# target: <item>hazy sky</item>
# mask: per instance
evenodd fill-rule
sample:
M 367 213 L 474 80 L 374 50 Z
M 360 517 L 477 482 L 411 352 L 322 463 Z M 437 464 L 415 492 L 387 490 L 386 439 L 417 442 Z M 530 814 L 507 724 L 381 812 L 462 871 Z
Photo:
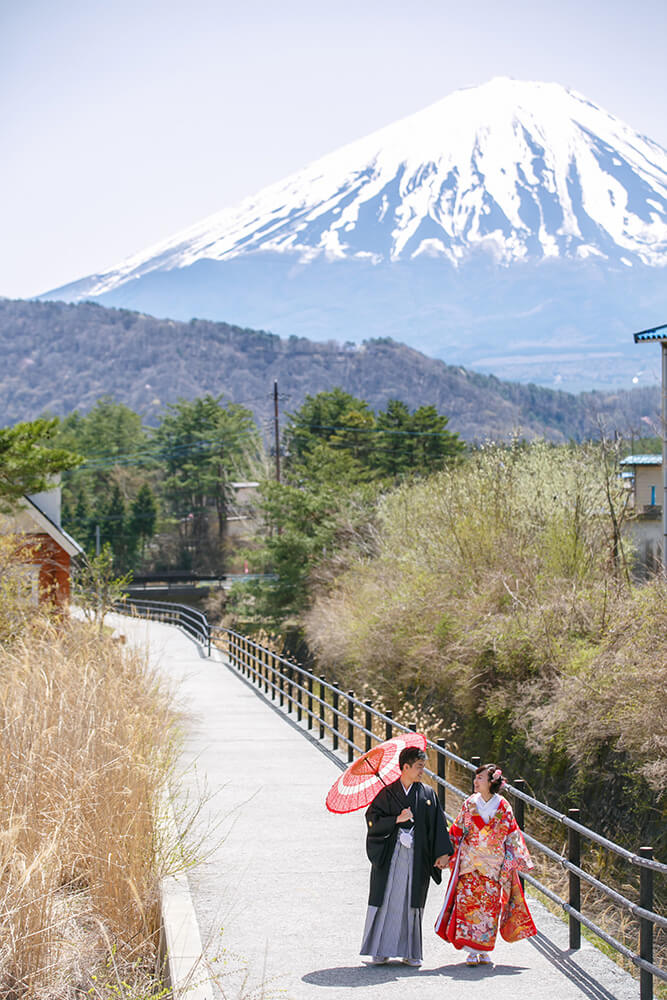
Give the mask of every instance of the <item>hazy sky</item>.
M 424 107 L 460 87 L 479 84 L 497 75 L 558 82 L 573 88 L 667 148 L 666 76 L 667 0 L 409 0 L 235 0 L 0 0 L 0 296 L 27 297 L 114 265 L 127 256 L 252 193 L 339 146 Z

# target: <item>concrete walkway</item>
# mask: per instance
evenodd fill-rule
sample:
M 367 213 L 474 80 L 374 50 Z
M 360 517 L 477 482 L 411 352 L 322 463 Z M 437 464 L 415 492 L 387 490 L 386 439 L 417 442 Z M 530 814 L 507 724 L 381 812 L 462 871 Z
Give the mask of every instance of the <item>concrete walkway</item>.
M 587 942 L 577 953 L 567 952 L 567 927 L 533 899 L 529 902 L 539 930 L 539 937 L 510 946 L 499 939 L 493 968 L 467 968 L 461 955 L 431 932 L 442 900 L 442 889 L 431 885 L 424 921 L 424 966 L 417 971 L 396 963 L 375 967 L 364 964 L 358 955 L 367 899 L 369 867 L 365 857 L 363 812 L 338 817 L 327 812 L 323 799 L 340 770 L 300 729 L 219 658 L 208 660 L 193 641 L 171 626 L 111 616 L 130 643 L 147 647 L 151 660 L 173 681 L 186 716 L 181 786 L 174 790 L 177 818 L 204 792 L 208 793 L 195 823 L 206 857 L 188 876 L 208 966 L 219 996 L 231 1000 L 255 998 L 293 1000 L 390 1000 L 408 995 L 422 1000 L 476 998 L 487 1000 L 638 1000 L 640 985 Z

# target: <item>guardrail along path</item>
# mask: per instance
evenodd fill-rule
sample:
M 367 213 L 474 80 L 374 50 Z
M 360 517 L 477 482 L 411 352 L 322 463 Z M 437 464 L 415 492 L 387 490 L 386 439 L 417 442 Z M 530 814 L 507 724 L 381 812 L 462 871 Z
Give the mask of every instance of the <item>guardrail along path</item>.
M 175 802 L 177 819 L 200 794 L 207 794 L 195 824 L 205 860 L 187 874 L 207 960 L 220 997 L 350 1000 L 405 998 L 406 994 L 424 1000 L 467 997 L 500 1000 L 637 1000 L 638 983 L 586 941 L 577 952 L 568 952 L 568 927 L 531 897 L 530 904 L 540 933 L 537 938 L 510 946 L 499 938 L 493 968 L 463 966 L 463 954 L 441 941 L 431 930 L 441 904 L 443 890 L 432 884 L 424 919 L 424 964 L 420 970 L 397 964 L 367 966 L 358 955 L 366 908 L 369 867 L 365 857 L 363 812 L 339 817 L 328 813 L 323 801 L 340 768 L 317 745 L 317 734 L 306 735 L 304 722 L 289 717 L 216 654 L 207 659 L 203 648 L 171 625 L 114 616 L 114 622 L 132 644 L 147 645 L 150 658 L 175 684 L 185 715 L 185 739 L 181 765 L 182 778 Z

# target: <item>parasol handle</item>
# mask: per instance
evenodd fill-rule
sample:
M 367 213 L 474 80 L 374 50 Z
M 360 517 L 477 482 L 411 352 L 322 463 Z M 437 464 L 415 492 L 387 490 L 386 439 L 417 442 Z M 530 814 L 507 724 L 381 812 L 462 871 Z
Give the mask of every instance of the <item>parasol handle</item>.
M 367 757 L 364 757 L 364 763 L 366 763 L 373 774 L 380 780 L 383 785 L 385 789 L 387 789 L 394 798 L 399 806 L 403 809 L 403 805 L 397 795 L 384 780 L 378 770 L 373 768 L 369 761 Z

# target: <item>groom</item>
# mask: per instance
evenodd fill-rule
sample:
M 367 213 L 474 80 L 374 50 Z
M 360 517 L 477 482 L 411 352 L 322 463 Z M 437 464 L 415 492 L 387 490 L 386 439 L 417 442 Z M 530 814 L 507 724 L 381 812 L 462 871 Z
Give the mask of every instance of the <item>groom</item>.
M 405 747 L 399 755 L 400 778 L 379 791 L 366 812 L 367 831 L 366 848 L 371 865 L 369 903 L 360 954 L 372 956 L 373 963 L 381 965 L 393 957 L 399 958 L 406 964 L 418 967 L 422 962 L 422 916 L 431 877 L 438 884 L 454 850 L 448 835 L 444 815 L 434 791 L 421 783 L 426 759 L 425 752 L 415 747 Z

